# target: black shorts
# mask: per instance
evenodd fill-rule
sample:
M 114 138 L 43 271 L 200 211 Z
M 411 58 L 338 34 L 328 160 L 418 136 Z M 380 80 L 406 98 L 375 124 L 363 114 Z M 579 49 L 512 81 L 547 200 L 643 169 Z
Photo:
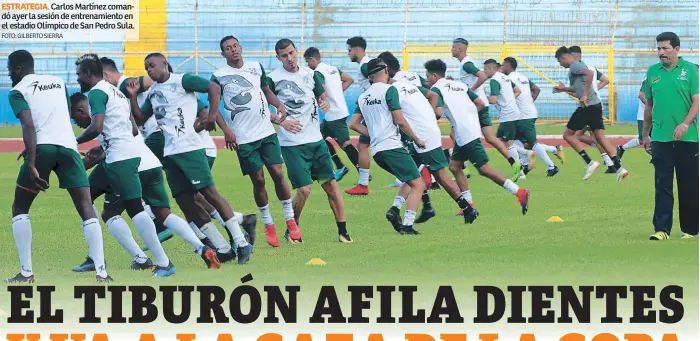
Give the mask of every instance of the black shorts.
M 581 130 L 587 126 L 592 130 L 604 130 L 603 114 L 602 103 L 590 106 L 577 108 L 570 118 L 567 124 L 567 128 L 576 131 Z

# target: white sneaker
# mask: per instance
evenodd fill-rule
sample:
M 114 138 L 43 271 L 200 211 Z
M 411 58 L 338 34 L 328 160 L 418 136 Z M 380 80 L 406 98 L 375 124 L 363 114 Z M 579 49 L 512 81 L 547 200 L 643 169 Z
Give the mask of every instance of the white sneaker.
M 583 180 L 588 180 L 599 167 L 600 165 L 601 164 L 597 161 L 592 161 L 587 165 L 585 174 L 583 178 Z
M 394 179 L 396 180 L 392 183 L 386 186 L 388 188 L 399 187 L 404 183 L 397 179 Z
M 617 172 L 617 181 L 620 182 L 624 180 L 628 175 L 628 171 L 621 167 L 620 167 Z
M 520 175 L 519 180 L 522 180 L 526 179 L 526 176 L 523 170 L 522 169 Z

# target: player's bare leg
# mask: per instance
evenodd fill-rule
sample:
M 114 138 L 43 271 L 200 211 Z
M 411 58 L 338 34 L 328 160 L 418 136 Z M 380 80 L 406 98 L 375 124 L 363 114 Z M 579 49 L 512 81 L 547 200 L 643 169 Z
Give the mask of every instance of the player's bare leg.
M 322 184 L 322 186 L 328 197 L 329 204 L 333 212 L 336 222 L 339 242 L 346 243 L 352 243 L 353 241 L 347 231 L 346 220 L 344 208 L 344 202 L 342 195 L 335 179 L 332 179 Z
M 628 172 L 621 166 L 620 161 L 616 154 L 617 152 L 616 148 L 607 138 L 603 129 L 597 129 L 592 132 L 597 142 L 603 153 L 607 154 L 609 160 L 612 161 L 612 168 L 615 173 L 617 173 L 617 180 L 621 181 L 628 176 Z M 608 163 L 608 159 L 604 162 Z
M 405 183 L 410 189 L 406 202 L 406 209 L 404 213 L 404 218 L 402 228 L 396 232 L 398 232 L 403 235 L 417 235 L 419 234 L 413 227 L 414 222 L 417 210 L 420 204 L 421 197 L 426 188 L 423 178 L 419 177 Z
M 487 143 L 488 143 L 498 150 L 498 151 L 507 161 L 511 156 L 507 149 L 507 147 L 501 140 L 497 138 L 493 130 L 493 126 L 485 126 L 480 129 Z
M 362 143 L 358 143 L 359 177 L 357 185 L 355 187 L 345 190 L 346 193 L 352 195 L 369 195 L 369 190 L 368 186 L 370 179 L 370 171 L 371 159 L 369 151 L 369 144 Z
M 528 212 L 530 191 L 527 189 L 521 188 L 511 180 L 509 179 L 503 174 L 493 168 L 487 163 L 479 168 L 479 173 L 484 176 L 490 179 L 495 183 L 504 188 L 512 194 L 516 196 L 521 207 L 522 213 L 524 215 Z
M 438 183 L 445 189 L 452 199 L 457 203 L 465 218 L 465 223 L 471 223 L 478 217 L 478 213 L 471 205 L 471 193 L 467 190 L 463 192 L 454 180 L 453 182 L 446 169 L 442 168 L 437 171 L 432 173 Z M 466 183 L 466 176 L 460 171 L 464 180 Z
M 450 171 L 453 175 L 456 183 L 461 193 L 465 198 L 468 202 L 473 209 L 474 206 L 471 192 L 469 188 L 467 175 L 463 171 L 463 166 L 464 162 L 455 160 L 451 160 L 448 167 Z M 460 209 L 457 215 L 462 216 L 464 212 Z
M 585 180 L 589 179 L 598 168 L 601 164 L 599 162 L 591 160 L 587 154 L 585 150 L 586 144 L 581 142 L 580 138 L 576 135 L 577 132 L 568 128 L 566 128 L 563 134 L 564 139 L 583 159 L 586 164 L 586 169 L 585 174 L 583 179 Z
M 301 232 L 296 223 L 290 189 L 289 185 L 285 177 L 282 164 L 267 165 L 267 169 L 274 183 L 276 195 L 282 205 L 284 218 L 287 228 L 290 234 L 301 238 Z M 271 216 L 267 219 L 263 208 L 267 207 L 267 215 L 269 215 L 269 206 L 264 206 L 258 205 L 265 225 L 265 233 L 268 244 L 274 247 L 279 247 L 279 240 L 275 226 L 272 222 Z M 264 176 L 261 169 L 259 173 L 256 173 L 254 186 L 258 186 L 262 185 L 262 189 L 253 189 L 256 191 L 265 190 L 264 184 Z M 265 198 L 267 203 L 267 192 L 265 191 Z

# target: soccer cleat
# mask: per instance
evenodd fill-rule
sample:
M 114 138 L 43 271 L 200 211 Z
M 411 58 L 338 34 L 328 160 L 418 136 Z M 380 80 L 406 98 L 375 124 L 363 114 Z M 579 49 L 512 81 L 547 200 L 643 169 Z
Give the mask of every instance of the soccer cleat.
M 516 162 L 511 165 L 512 171 L 511 175 L 510 180 L 514 182 L 517 182 L 520 177 L 521 169 L 521 164 L 518 162 Z
M 347 166 L 343 166 L 342 168 L 336 170 L 334 176 L 335 180 L 337 181 L 341 181 L 344 176 L 349 173 L 349 170 Z
M 237 250 L 238 258 L 238 264 L 245 264 L 248 262 L 253 251 L 253 247 L 252 243 L 247 245 L 243 247 L 239 247 Z
M 131 270 L 147 270 L 153 268 L 154 264 L 152 262 L 150 258 L 147 258 L 145 262 L 141 263 L 140 263 L 135 260 L 133 261 L 129 268 Z
M 386 219 L 389 221 L 396 232 L 400 232 L 402 228 L 400 213 L 400 210 L 394 206 L 392 206 L 386 213 Z
M 524 168 L 522 169 L 519 177 L 519 180 L 525 180 L 527 177 L 527 173 L 524 171 L 529 168 L 525 167 L 522 167 Z
M 527 150 L 527 155 L 529 163 L 528 171 L 534 169 L 536 164 L 535 152 L 531 150 Z
M 274 224 L 268 224 L 264 226 L 264 231 L 267 242 L 270 246 L 275 247 L 279 247 L 280 243 L 279 239 L 277 235 L 276 228 Z
M 405 225 L 404 224 L 399 232 L 402 235 L 418 235 L 421 234 L 412 227 L 414 226 Z
M 650 240 L 657 241 L 662 240 L 666 240 L 670 239 L 670 237 L 666 232 L 662 231 L 657 231 L 649 237 Z
M 287 229 L 285 232 L 284 237 L 287 242 L 291 244 L 298 244 L 303 243 L 303 242 L 302 238 L 296 239 L 296 240 L 291 238 L 289 230 Z
M 392 183 L 384 187 L 389 188 L 394 188 L 399 187 L 404 183 L 397 179 L 395 179 Z
M 689 233 L 684 233 L 681 235 L 681 239 L 690 239 L 694 238 L 694 235 L 688 234 Z
M 420 214 L 414 223 L 417 224 L 425 223 L 426 222 L 437 215 L 435 211 L 432 207 L 428 208 L 423 207 L 423 208 L 420 213 Z
M 209 238 L 205 237 L 205 238 L 199 240 L 204 244 L 204 245 L 214 250 L 217 248 L 213 245 L 213 244 Z
M 598 161 L 592 161 L 587 165 L 585 173 L 583 180 L 587 180 L 593 175 L 595 171 L 599 168 L 600 164 Z
M 200 256 L 207 266 L 207 268 L 212 269 L 218 269 L 221 267 L 221 263 L 217 256 L 216 252 L 212 249 L 206 246 L 203 246 L 201 255 Z
M 608 166 L 607 170 L 606 170 L 605 174 L 613 174 L 617 173 L 617 172 L 613 166 Z
M 463 210 L 461 211 L 464 218 L 465 224 L 471 224 L 476 220 L 479 215 L 478 211 L 472 207 L 467 213 Z
M 560 161 L 563 165 L 565 163 L 565 159 L 563 147 L 561 145 L 557 145 L 556 147 L 557 151 L 553 153 Z
M 94 261 L 88 256 L 82 264 L 73 267 L 72 270 L 74 272 L 88 272 L 95 271 L 95 268 Z
M 250 244 L 254 245 L 256 238 L 256 230 L 257 216 L 254 214 L 244 215 L 242 224 L 244 231 L 248 234 L 246 239 Z
M 4 280 L 4 283 L 9 284 L 19 284 L 24 283 L 29 284 L 34 283 L 34 275 L 26 276 L 25 276 L 20 273 L 18 273 L 18 274 L 11 278 Z
M 338 241 L 342 243 L 353 243 L 353 241 L 349 234 L 347 233 L 340 233 L 338 237 Z
M 436 182 L 434 182 L 430 185 L 429 190 L 439 190 L 441 189 L 440 185 Z
M 622 160 L 623 155 L 625 151 L 621 145 L 618 145 L 616 148 L 617 153 L 616 154 L 620 161 Z
M 163 278 L 168 277 L 176 273 L 176 268 L 172 262 L 168 262 L 170 263 L 168 265 L 164 267 L 160 266 L 156 266 L 153 271 L 153 277 L 158 277 Z
M 554 168 L 549 169 L 548 168 L 546 177 L 552 177 L 557 174 L 558 174 L 559 170 L 558 167 L 554 166 Z
M 289 233 L 289 237 L 293 240 L 301 240 L 302 238 L 302 233 L 295 220 L 294 219 L 286 220 L 287 230 Z
M 96 275 L 96 282 L 99 283 L 109 283 L 114 282 L 113 278 L 111 276 L 107 275 L 106 277 L 101 277 L 103 276 Z
M 629 174 L 628 175 L 628 171 L 621 167 L 616 171 L 617 175 L 616 177 L 618 182 L 620 182 L 627 178 Z
M 216 256 L 220 263 L 227 263 L 232 261 L 236 259 L 236 252 L 232 249 L 225 253 L 224 253 L 217 251 L 216 252 Z
M 368 186 L 364 185 L 357 184 L 356 186 L 350 189 L 345 190 L 345 194 L 346 193 L 350 195 L 367 195 L 369 194 L 369 190 Z
M 530 189 L 526 189 L 520 188 L 516 194 L 517 197 L 520 205 L 522 209 L 522 214 L 525 216 L 528 210 L 529 206 Z
M 169 240 L 173 237 L 173 233 L 168 229 L 166 229 L 158 233 L 159 242 L 162 243 Z M 148 251 L 151 249 L 146 245 L 145 245 L 141 247 L 142 251 Z

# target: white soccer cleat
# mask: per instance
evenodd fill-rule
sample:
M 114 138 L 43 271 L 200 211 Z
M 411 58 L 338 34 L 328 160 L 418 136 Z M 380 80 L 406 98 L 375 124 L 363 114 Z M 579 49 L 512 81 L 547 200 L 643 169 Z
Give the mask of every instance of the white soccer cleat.
M 595 171 L 599 168 L 600 164 L 598 161 L 592 161 L 587 165 L 585 174 L 583 178 L 583 180 L 587 180 L 593 175 Z
M 403 185 L 403 184 L 404 183 L 397 179 L 395 179 L 395 181 L 385 187 L 390 188 L 399 187 Z
M 520 175 L 519 180 L 525 180 L 526 178 L 526 176 L 523 170 L 522 169 Z
M 617 172 L 617 181 L 620 182 L 624 180 L 628 175 L 628 171 L 621 167 L 620 167 Z

